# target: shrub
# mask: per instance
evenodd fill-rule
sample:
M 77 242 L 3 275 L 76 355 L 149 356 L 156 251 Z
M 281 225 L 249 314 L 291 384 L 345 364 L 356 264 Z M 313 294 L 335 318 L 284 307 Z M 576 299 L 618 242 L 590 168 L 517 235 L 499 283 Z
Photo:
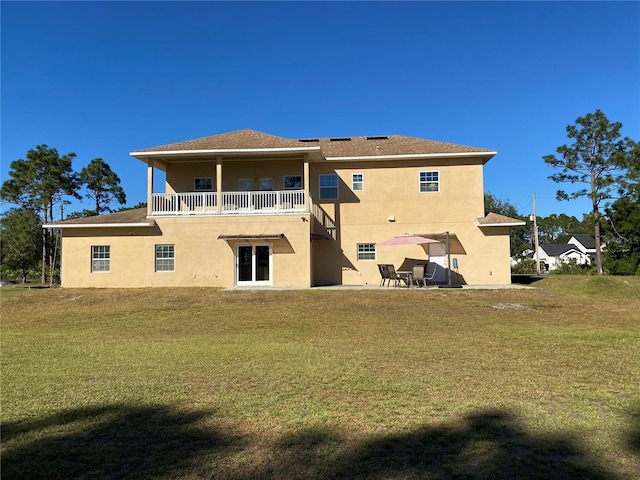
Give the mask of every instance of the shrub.
M 533 274 L 537 273 L 536 268 L 536 264 L 535 260 L 531 259 L 524 259 L 512 266 L 511 270 L 513 274 Z

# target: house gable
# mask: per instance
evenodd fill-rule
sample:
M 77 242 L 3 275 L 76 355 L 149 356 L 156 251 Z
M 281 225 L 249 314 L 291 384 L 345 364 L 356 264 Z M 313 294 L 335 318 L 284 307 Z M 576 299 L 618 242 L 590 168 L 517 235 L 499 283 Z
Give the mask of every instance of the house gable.
M 595 253 L 595 239 L 593 236 L 586 234 L 576 234 L 571 236 L 571 238 L 566 242 L 569 244 L 575 245 L 578 249 L 584 253 Z

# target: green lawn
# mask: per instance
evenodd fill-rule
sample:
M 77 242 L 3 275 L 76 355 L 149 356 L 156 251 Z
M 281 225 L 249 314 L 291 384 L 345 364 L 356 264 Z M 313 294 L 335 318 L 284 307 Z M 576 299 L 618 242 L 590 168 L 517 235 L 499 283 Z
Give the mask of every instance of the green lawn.
M 14 478 L 271 479 L 448 479 L 640 479 L 640 278 L 551 276 L 528 290 L 377 290 L 225 291 L 210 289 L 36 290 L 1 296 L 2 410 L 2 479 Z

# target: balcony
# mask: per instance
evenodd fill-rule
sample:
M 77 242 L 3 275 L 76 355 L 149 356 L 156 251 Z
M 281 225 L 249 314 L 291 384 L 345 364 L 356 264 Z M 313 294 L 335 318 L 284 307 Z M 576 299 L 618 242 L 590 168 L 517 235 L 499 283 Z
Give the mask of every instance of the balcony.
M 304 190 L 287 190 L 279 191 L 222 192 L 220 204 L 217 192 L 177 193 L 158 193 L 152 194 L 152 204 L 151 215 L 156 216 L 203 215 L 270 215 L 288 213 L 303 213 L 309 211 L 306 206 Z

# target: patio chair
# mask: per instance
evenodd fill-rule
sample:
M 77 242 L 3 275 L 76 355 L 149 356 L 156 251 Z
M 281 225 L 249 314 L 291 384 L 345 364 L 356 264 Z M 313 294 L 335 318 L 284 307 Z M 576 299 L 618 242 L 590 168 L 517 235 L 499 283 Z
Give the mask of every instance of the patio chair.
M 437 266 L 435 263 L 433 266 L 433 270 L 429 275 L 428 270 L 426 265 L 425 268 L 425 274 L 424 278 L 425 282 L 425 286 L 427 286 L 429 282 L 433 280 L 435 276 L 437 270 Z
M 425 265 L 414 265 L 412 268 L 412 280 L 416 285 L 426 287 L 425 272 Z
M 385 281 L 389 280 L 387 265 L 383 264 L 378 264 L 379 271 L 381 276 L 381 279 L 380 286 L 384 286 Z
M 389 264 L 387 265 L 386 265 L 388 276 L 389 281 L 387 285 L 388 287 L 390 284 L 392 280 L 394 284 L 394 287 L 398 287 L 400 283 L 404 278 L 398 275 L 393 264 Z
M 429 281 L 435 277 L 436 269 L 435 264 L 433 270 L 429 275 L 427 265 L 414 265 L 412 269 L 412 278 L 416 285 L 421 285 L 425 288 L 427 286 Z

